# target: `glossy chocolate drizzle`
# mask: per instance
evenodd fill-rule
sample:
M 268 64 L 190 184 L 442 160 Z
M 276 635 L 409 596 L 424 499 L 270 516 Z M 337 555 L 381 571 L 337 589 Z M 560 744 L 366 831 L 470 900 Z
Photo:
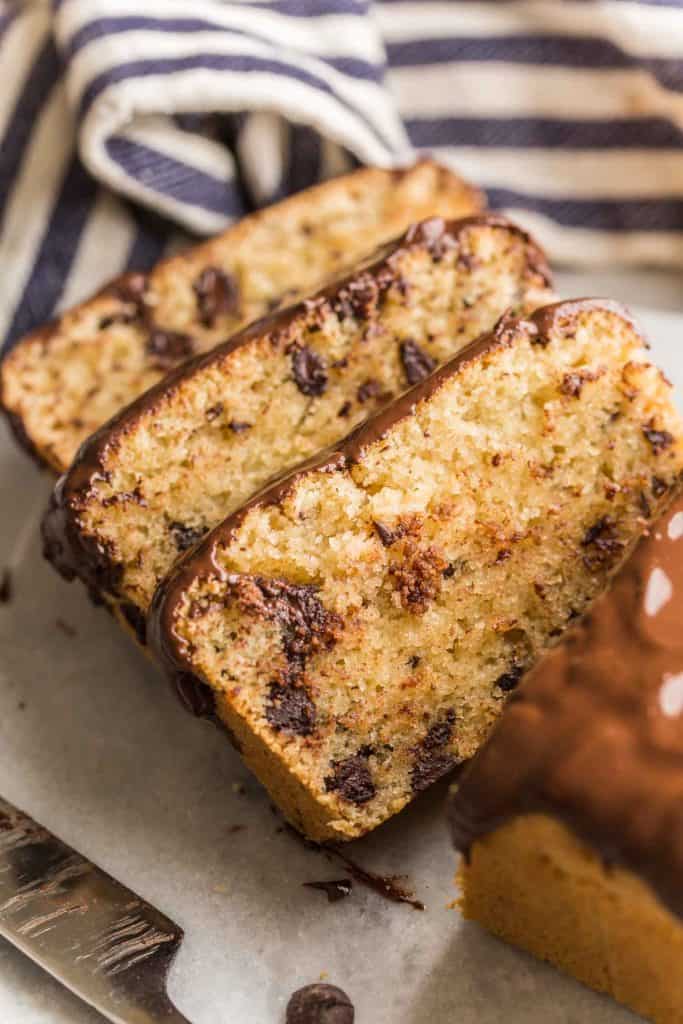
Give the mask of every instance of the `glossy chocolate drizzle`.
M 560 820 L 601 855 L 607 864 L 625 867 L 649 883 L 661 900 L 674 912 L 683 917 L 683 496 L 679 498 L 640 543 L 605 595 L 598 599 L 584 619 L 526 676 L 485 746 L 465 770 L 449 811 L 455 845 L 466 854 L 474 842 L 516 816 L 540 811 Z

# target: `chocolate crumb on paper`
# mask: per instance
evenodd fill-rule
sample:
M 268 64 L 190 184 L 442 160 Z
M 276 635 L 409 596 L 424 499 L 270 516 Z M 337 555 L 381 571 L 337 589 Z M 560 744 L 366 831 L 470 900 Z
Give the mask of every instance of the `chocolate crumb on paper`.
M 0 571 L 0 604 L 9 604 L 13 597 L 13 579 L 11 570 L 7 567 Z
M 56 628 L 66 636 L 72 638 L 77 636 L 77 630 L 71 625 L 61 618 L 58 617 L 55 621 Z
M 416 898 L 404 875 L 382 875 L 361 866 L 343 849 L 338 844 L 330 843 L 320 844 L 308 839 L 291 825 L 286 823 L 279 830 L 294 838 L 307 850 L 323 854 L 331 862 L 335 861 L 346 869 L 354 881 L 371 890 L 378 895 L 391 902 L 406 904 L 419 911 L 425 911 L 425 904 Z
M 381 875 L 360 866 L 344 851 L 339 846 L 332 844 L 326 844 L 322 849 L 330 857 L 342 862 L 355 880 L 391 902 L 409 904 L 414 910 L 425 911 L 425 906 L 423 902 L 415 898 L 412 892 L 404 883 L 403 876 L 393 875 Z
M 344 878 L 340 879 L 306 882 L 302 883 L 303 887 L 309 888 L 320 891 L 326 894 L 329 903 L 336 903 L 347 897 L 351 894 L 353 886 L 353 882 L 351 878 Z

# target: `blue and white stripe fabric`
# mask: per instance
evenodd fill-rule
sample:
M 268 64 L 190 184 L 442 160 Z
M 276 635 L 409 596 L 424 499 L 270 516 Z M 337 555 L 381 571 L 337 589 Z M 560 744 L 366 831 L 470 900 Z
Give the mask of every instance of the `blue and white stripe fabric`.
M 422 150 L 430 152 L 486 189 L 491 204 L 529 225 L 555 258 L 577 264 L 631 262 L 683 265 L 683 0 L 281 0 L 0 0 L 0 259 L 0 336 L 6 346 L 57 310 L 81 299 L 109 277 L 127 268 L 145 268 L 193 234 L 212 234 L 254 208 L 360 163 L 401 164 Z

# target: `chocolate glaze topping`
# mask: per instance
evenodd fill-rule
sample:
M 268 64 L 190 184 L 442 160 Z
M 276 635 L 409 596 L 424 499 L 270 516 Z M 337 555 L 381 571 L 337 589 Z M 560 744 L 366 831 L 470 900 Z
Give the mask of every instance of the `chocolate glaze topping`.
M 396 240 L 383 247 L 369 260 L 344 277 L 333 282 L 312 298 L 275 312 L 252 324 L 215 348 L 184 363 L 112 418 L 83 444 L 70 469 L 60 482 L 44 522 L 43 531 L 47 556 L 66 578 L 80 577 L 88 585 L 116 592 L 116 566 L 109 565 L 109 554 L 99 546 L 86 542 L 77 527 L 79 498 L 90 490 L 102 477 L 108 451 L 144 416 L 164 404 L 178 389 L 185 380 L 201 373 L 205 368 L 225 362 L 236 349 L 264 337 L 285 348 L 293 343 L 297 322 L 308 322 L 312 315 L 330 305 L 336 307 L 350 295 L 356 300 L 359 289 L 367 291 L 370 286 L 378 296 L 399 280 L 400 276 L 397 260 L 407 249 L 424 246 L 431 252 L 442 252 L 445 238 L 453 245 L 466 238 L 471 229 L 484 226 L 498 227 L 518 235 L 526 245 L 529 273 L 538 275 L 544 283 L 550 284 L 551 276 L 544 255 L 526 233 L 504 218 L 494 214 L 482 214 L 448 222 L 436 217 L 416 224 Z
M 560 820 L 600 854 L 607 864 L 624 866 L 650 884 L 661 900 L 674 912 L 683 917 L 683 497 L 679 497 L 641 542 L 616 577 L 610 590 L 596 601 L 587 615 L 524 679 L 488 741 L 463 774 L 449 811 L 455 845 L 466 855 L 475 841 L 516 816 L 540 811 Z
M 219 551 L 227 546 L 251 508 L 278 504 L 295 485 L 298 479 L 308 471 L 329 472 L 344 471 L 360 460 L 365 449 L 381 439 L 396 424 L 413 413 L 418 403 L 429 398 L 443 385 L 469 364 L 489 352 L 512 345 L 521 334 L 544 344 L 559 334 L 559 341 L 571 331 L 581 314 L 592 311 L 607 311 L 634 326 L 629 313 L 618 303 L 600 299 L 581 299 L 556 303 L 542 308 L 526 319 L 517 319 L 504 315 L 491 332 L 476 339 L 425 379 L 349 433 L 341 442 L 307 460 L 293 470 L 282 474 L 206 535 L 203 541 L 179 560 L 156 591 L 148 618 L 148 640 L 170 672 L 192 672 L 194 668 L 182 638 L 175 628 L 176 613 L 183 601 L 185 592 L 194 579 L 216 578 L 231 582 L 220 564 Z

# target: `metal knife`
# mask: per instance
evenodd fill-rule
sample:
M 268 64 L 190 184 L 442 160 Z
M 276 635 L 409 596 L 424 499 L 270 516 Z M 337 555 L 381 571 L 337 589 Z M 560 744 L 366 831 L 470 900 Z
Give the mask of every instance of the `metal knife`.
M 191 1024 L 170 1001 L 166 990 L 167 974 L 184 934 L 171 920 L 0 797 L 0 934 L 114 1024 Z

